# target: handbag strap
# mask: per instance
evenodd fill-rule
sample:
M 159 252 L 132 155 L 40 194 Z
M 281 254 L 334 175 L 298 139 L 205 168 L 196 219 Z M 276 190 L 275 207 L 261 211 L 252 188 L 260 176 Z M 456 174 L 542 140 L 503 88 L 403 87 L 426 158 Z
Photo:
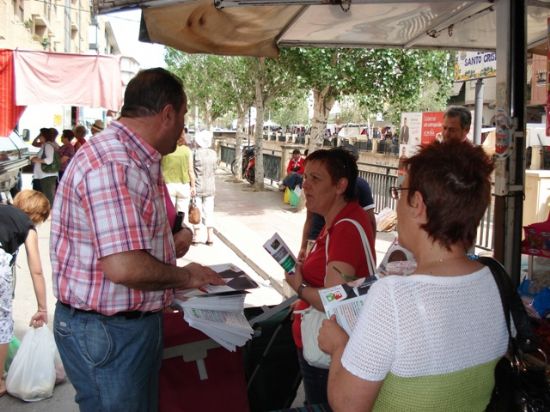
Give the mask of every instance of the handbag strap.
M 345 218 L 336 222 L 335 225 L 345 221 L 352 223 L 356 227 L 359 232 L 364 250 L 365 255 L 370 275 L 374 275 L 375 271 L 375 266 L 373 257 L 369 242 L 364 230 L 362 226 L 355 220 L 347 218 Z M 327 231 L 327 238 L 325 246 L 325 256 L 328 264 L 328 255 L 329 235 Z M 326 272 L 325 275 L 326 278 Z
M 489 267 L 499 291 L 509 336 L 509 341 L 512 346 L 518 345 L 523 352 L 530 353 L 538 350 L 535 342 L 534 335 L 529 317 L 519 295 L 513 286 L 510 277 L 503 266 L 498 261 L 491 257 L 479 257 L 478 261 L 488 267 Z M 511 331 L 511 325 L 510 314 L 516 329 L 516 336 L 514 340 Z

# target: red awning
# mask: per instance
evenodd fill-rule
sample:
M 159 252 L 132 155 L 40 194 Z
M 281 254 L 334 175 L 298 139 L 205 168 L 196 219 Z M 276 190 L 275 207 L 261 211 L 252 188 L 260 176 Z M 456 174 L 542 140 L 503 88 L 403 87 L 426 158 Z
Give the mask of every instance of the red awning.
M 15 100 L 15 91 L 13 54 L 13 50 L 0 50 L 0 136 L 6 136 L 13 130 L 25 108 L 24 106 L 17 106 Z
M 16 104 L 21 105 L 27 105 L 35 103 L 47 103 L 94 107 L 99 107 L 119 111 L 122 101 L 122 84 L 119 58 L 115 56 L 97 55 L 85 55 L 14 50 L 14 57 L 16 90 Z
M 118 57 L 102 55 L 85 55 L 0 49 L 0 136 L 5 136 L 12 131 L 26 106 L 32 104 L 60 104 L 77 106 L 100 107 L 116 111 L 121 108 L 123 88 L 120 70 L 120 62 Z

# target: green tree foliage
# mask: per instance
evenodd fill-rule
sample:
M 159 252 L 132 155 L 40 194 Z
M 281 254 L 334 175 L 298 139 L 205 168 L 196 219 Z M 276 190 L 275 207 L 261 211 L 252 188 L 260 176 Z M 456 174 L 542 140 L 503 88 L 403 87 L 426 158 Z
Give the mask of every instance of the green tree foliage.
M 367 49 L 359 64 L 365 67 L 364 80 L 357 91 L 357 97 L 362 108 L 368 113 L 382 112 L 388 120 L 398 124 L 401 111 L 436 111 L 444 108 L 453 82 L 453 57 L 449 52 L 434 50 Z
M 311 132 L 310 151 L 321 146 L 328 115 L 335 101 L 344 96 L 356 96 L 366 113 L 387 112 L 391 106 L 395 113 L 414 109 L 424 87 L 428 84 L 434 83 L 438 85 L 436 94 L 433 101 L 435 106 L 447 98 L 452 82 L 452 61 L 449 53 L 440 51 L 388 49 L 343 49 L 296 48 L 283 50 L 281 54 L 285 56 L 290 68 L 300 81 L 300 86 L 312 89 L 314 98 L 314 113 Z
M 182 79 L 192 107 L 197 106 L 203 118 L 205 127 L 209 128 L 214 120 L 231 112 L 235 113 L 237 118 L 236 149 L 236 158 L 237 164 L 241 164 L 242 158 L 240 147 L 245 135 L 245 117 L 254 100 L 254 80 L 255 62 L 253 58 L 239 57 L 226 57 L 210 55 L 192 55 L 168 48 L 165 59 L 169 69 Z M 238 168 L 238 179 L 242 169 Z
M 213 81 L 213 79 L 219 79 L 224 69 L 224 58 L 220 56 L 198 54 L 194 55 L 186 54 L 171 48 L 167 48 L 165 59 L 169 70 L 178 75 L 183 81 L 188 98 L 190 107 L 198 107 L 203 121 L 206 128 L 210 128 L 213 120 L 224 114 L 226 110 L 221 101 L 222 89 L 217 81 Z
M 284 55 L 277 59 L 263 58 L 258 58 L 255 73 L 255 106 L 256 110 L 255 137 L 256 154 L 262 153 L 263 149 L 263 125 L 265 109 L 275 104 L 282 99 L 287 99 L 297 95 L 299 88 L 299 81 L 289 69 L 289 64 Z M 255 188 L 262 191 L 264 187 L 264 179 L 263 156 L 256 156 L 256 175 Z

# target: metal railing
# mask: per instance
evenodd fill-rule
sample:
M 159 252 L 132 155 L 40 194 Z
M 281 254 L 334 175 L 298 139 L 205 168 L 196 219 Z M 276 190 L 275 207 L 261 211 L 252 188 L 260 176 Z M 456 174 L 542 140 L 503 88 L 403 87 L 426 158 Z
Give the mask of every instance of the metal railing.
M 226 168 L 230 169 L 232 163 L 236 156 L 235 149 L 236 148 L 232 147 L 221 145 L 220 148 L 220 162 L 224 163 Z
M 390 197 L 389 188 L 396 185 L 398 176 L 396 167 L 359 162 L 359 175 L 367 181 L 370 185 L 375 205 L 375 212 L 378 213 L 385 208 L 396 209 L 396 201 Z M 484 215 L 478 227 L 475 245 L 478 248 L 489 251 L 493 249 L 494 242 L 493 237 L 493 230 L 494 200 L 493 200 Z M 280 167 L 281 158 L 278 154 L 272 151 L 271 154 L 264 153 L 264 166 L 265 178 L 272 182 L 281 180 L 280 174 L 281 166 Z M 235 157 L 235 148 L 221 145 L 221 161 L 229 168 Z
M 387 207 L 395 209 L 395 201 L 389 194 L 389 188 L 396 185 L 397 177 L 397 168 L 390 166 L 383 166 L 358 162 L 359 171 L 359 175 L 367 181 L 370 185 L 375 205 L 375 212 L 378 213 L 383 209 Z

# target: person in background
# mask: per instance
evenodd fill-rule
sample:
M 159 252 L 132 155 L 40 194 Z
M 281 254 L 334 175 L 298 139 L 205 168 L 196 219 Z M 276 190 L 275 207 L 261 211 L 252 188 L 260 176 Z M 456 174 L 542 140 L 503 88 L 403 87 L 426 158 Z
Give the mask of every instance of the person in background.
M 61 138 L 62 144 L 58 151 L 60 158 L 61 163 L 59 172 L 58 176 L 60 181 L 66 168 L 71 160 L 75 153 L 75 149 L 71 143 L 71 142 L 74 137 L 73 131 L 69 129 L 62 130 Z
M 408 276 L 386 276 L 376 281 L 369 291 L 353 332 L 349 338 L 333 318 L 324 321 L 319 336 L 320 348 L 332 356 L 328 385 L 329 401 L 334 411 L 367 411 L 376 410 L 399 411 L 485 411 L 493 390 L 495 366 L 508 349 L 508 334 L 498 288 L 489 269 L 465 254 L 476 238 L 478 225 L 490 201 L 493 164 L 481 148 L 466 142 L 451 139 L 442 143 L 438 142 L 423 146 L 417 154 L 406 160 L 406 174 L 400 187 L 390 187 L 392 197 L 397 200 L 398 234 L 399 244 L 414 254 L 417 264 L 415 272 Z
M 35 147 L 40 148 L 42 147 L 44 140 L 50 133 L 50 129 L 48 128 L 41 128 L 39 133 L 35 138 L 31 144 Z
M 401 126 L 400 135 L 401 143 L 406 145 L 407 143 L 408 145 L 409 137 L 409 127 L 407 124 L 407 119 L 408 118 L 404 117 L 403 124 L 402 128 Z
M 75 399 L 82 412 L 94 411 L 155 412 L 158 408 L 158 379 L 163 350 L 162 331 L 162 312 L 172 301 L 175 288 L 196 288 L 211 284 L 225 284 L 213 270 L 192 262 L 183 267 L 176 266 L 176 250 L 164 199 L 164 185 L 160 165 L 161 158 L 175 150 L 184 126 L 187 103 L 181 80 L 161 67 L 140 71 L 127 85 L 120 117 L 79 149 L 66 170 L 53 207 L 50 256 L 52 264 L 54 294 L 58 300 L 54 320 L 54 336 L 68 377 L 76 391 Z
M 288 163 L 286 170 L 287 174 L 283 181 L 283 183 L 279 186 L 279 190 L 284 191 L 287 187 L 294 191 L 296 186 L 302 186 L 302 182 L 304 170 L 304 160 L 299 149 L 293 149 L 292 156 Z
M 56 150 L 58 150 L 60 146 L 59 145 L 56 140 L 59 134 L 58 130 L 55 128 L 50 128 L 49 130 L 50 136 L 50 140 L 49 140 L 53 145 Z
M 25 245 L 27 260 L 37 302 L 37 311 L 31 318 L 29 326 L 39 327 L 48 322 L 46 298 L 46 288 L 41 263 L 36 226 L 48 218 L 50 211 L 50 204 L 48 200 L 42 193 L 32 190 L 23 190 L 16 195 L 13 201 L 13 205 L 0 205 L 0 372 L 3 372 L 8 350 L 8 346 L 13 336 L 12 302 L 15 283 L 14 274 L 14 267 L 18 250 L 21 245 Z M 5 382 L 0 373 L 0 397 L 6 393 Z
M 323 216 L 313 212 L 308 209 L 306 215 L 306 219 L 302 231 L 302 239 L 300 251 L 298 256 L 300 260 L 306 256 L 308 241 L 310 244 L 318 237 L 322 230 L 325 223 Z M 372 196 L 372 192 L 369 183 L 361 177 L 357 176 L 355 186 L 356 196 L 360 206 L 366 211 L 370 222 L 373 237 L 376 238 L 376 218 L 374 212 L 375 204 Z M 346 145 L 340 147 L 344 150 L 347 150 L 357 162 L 359 155 L 356 146 Z
M 471 113 L 466 107 L 460 106 L 451 106 L 445 111 L 442 128 L 442 137 L 443 141 L 452 140 L 465 141 L 469 132 L 471 124 Z
M 104 130 L 104 123 L 102 120 L 98 119 L 96 120 L 95 120 L 91 127 L 91 131 L 92 135 L 95 135 L 99 133 Z
M 196 201 L 197 206 L 201 211 L 201 219 L 207 231 L 206 245 L 213 245 L 214 214 L 215 176 L 218 161 L 216 153 L 211 147 L 213 135 L 211 131 L 201 131 L 195 135 L 194 141 L 198 148 L 194 150 L 193 156 L 194 162 L 193 161 L 195 181 Z M 197 242 L 200 225 L 194 225 L 194 241 Z
M 53 204 L 56 188 L 58 175 L 58 171 L 46 172 L 42 171 L 42 164 L 50 165 L 54 160 L 55 152 L 57 150 L 53 142 L 54 134 L 50 133 L 49 129 L 44 129 L 48 131 L 40 134 L 39 137 L 42 144 L 41 148 L 36 156 L 31 157 L 30 160 L 33 165 L 33 189 L 43 193 L 51 204 Z
M 83 146 L 87 141 L 86 139 L 87 131 L 86 127 L 82 125 L 77 125 L 74 129 L 74 136 L 76 140 L 75 139 L 74 146 L 74 150 L 75 152 Z
M 350 152 L 340 148 L 330 150 L 318 150 L 309 155 L 306 159 L 303 188 L 306 199 L 306 206 L 309 211 L 319 214 L 324 218 L 326 223 L 311 250 L 304 259 L 299 261 L 294 274 L 285 274 L 286 281 L 298 295 L 300 299 L 295 306 L 295 315 L 293 325 L 293 337 L 298 350 L 298 356 L 303 378 L 306 401 L 310 405 L 327 403 L 327 386 L 328 370 L 309 365 L 303 357 L 302 349 L 301 320 L 300 312 L 311 305 L 322 312 L 323 309 L 318 291 L 322 288 L 344 283 L 353 279 L 373 275 L 375 267 L 374 238 L 371 225 L 367 214 L 356 201 L 355 183 L 358 173 L 357 164 Z M 365 236 L 368 244 L 364 244 L 359 229 L 351 222 L 343 219 L 352 219 L 359 225 Z M 372 267 L 367 254 L 371 257 Z
M 189 204 L 191 197 L 195 195 L 195 178 L 193 168 L 193 158 L 191 150 L 186 144 L 185 133 L 183 132 L 178 140 L 177 147 L 175 151 L 163 157 L 161 164 L 163 176 L 171 198 L 172 202 L 176 207 L 177 212 L 182 212 L 188 215 Z

